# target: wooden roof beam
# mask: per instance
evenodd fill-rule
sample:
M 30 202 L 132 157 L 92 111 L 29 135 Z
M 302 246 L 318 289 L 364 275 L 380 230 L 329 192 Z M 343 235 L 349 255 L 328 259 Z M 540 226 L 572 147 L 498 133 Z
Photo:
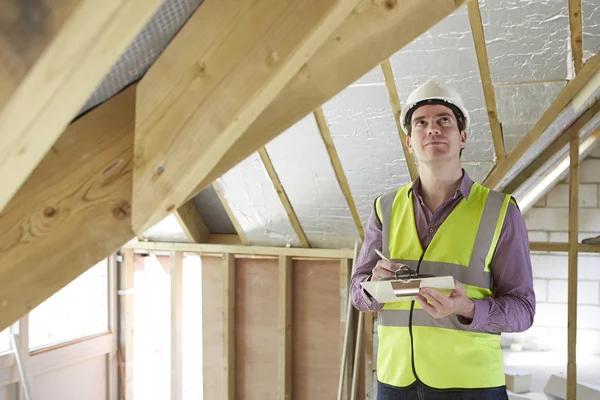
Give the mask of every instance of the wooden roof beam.
M 212 183 L 216 179 L 288 128 L 375 67 L 387 58 L 460 7 L 466 1 L 458 0 L 414 0 L 375 2 L 368 0 L 362 0 L 355 10 L 331 36 L 328 40 L 302 68 L 281 92 L 219 160 L 215 166 L 206 171 L 208 174 L 189 195 L 193 195 Z
M 526 153 L 529 149 L 565 108 L 569 106 L 573 99 L 600 67 L 600 52 L 587 61 L 581 71 L 575 79 L 571 80 L 559 94 L 533 128 L 526 134 L 512 151 L 508 155 L 504 161 L 497 163 L 483 183 L 486 186 L 495 189 L 502 180 Z
M 401 110 L 401 105 L 392 69 L 389 59 L 385 59 L 381 64 L 381 68 L 383 73 L 395 120 L 398 132 L 402 146 L 411 181 L 415 181 L 418 175 L 418 169 L 414 156 L 407 147 L 407 136 L 402 128 L 402 124 L 400 120 Z
M 356 205 L 352 196 L 349 184 L 343 168 L 329 129 L 322 110 L 320 107 L 313 112 L 322 138 L 328 152 L 331 164 L 334 170 L 339 186 L 343 193 L 352 216 L 361 240 L 364 240 L 364 230 Z
M 162 0 L 109 0 L 100 2 L 95 0 L 40 1 L 26 2 L 15 0 L 6 0 L 0 6 L 2 17 L 2 29 L 0 37 L 0 180 L 3 186 L 0 196 L 1 211 L 49 150 L 66 127 L 76 115 L 106 74 L 161 4 Z
M 494 87 L 492 82 L 483 25 L 478 1 L 474 0 L 467 3 L 469 17 L 479 68 L 487 110 L 489 122 L 493 140 L 497 162 L 501 162 L 506 158 L 506 154 L 502 129 L 498 116 Z
M 176 210 L 174 214 L 190 243 L 208 243 L 210 233 L 193 200 L 189 200 Z
M 572 58 L 575 76 L 579 74 L 583 66 L 583 51 L 582 16 L 581 12 L 582 8 L 581 0 L 569 0 L 569 15 L 570 39 Z
M 235 5 L 218 0 L 206 0 L 198 9 L 140 82 L 136 117 L 135 156 L 133 198 L 133 227 L 136 232 L 142 232 L 162 219 L 183 203 L 197 185 L 219 161 L 246 129 L 297 73 L 354 9 L 359 0 L 306 0 L 298 2 L 243 2 Z M 261 145 L 250 147 L 254 151 Z

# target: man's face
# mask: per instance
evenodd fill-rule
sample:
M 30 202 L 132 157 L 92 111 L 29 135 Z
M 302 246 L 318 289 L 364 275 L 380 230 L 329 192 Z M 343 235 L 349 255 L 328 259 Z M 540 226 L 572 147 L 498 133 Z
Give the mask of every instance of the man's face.
M 407 138 L 407 145 L 411 153 L 415 153 L 420 162 L 434 161 L 458 158 L 461 150 L 465 145 L 467 139 L 467 135 L 466 131 L 459 131 L 455 115 L 450 108 L 442 105 L 425 105 L 418 108 L 413 114 L 411 120 L 411 136 Z

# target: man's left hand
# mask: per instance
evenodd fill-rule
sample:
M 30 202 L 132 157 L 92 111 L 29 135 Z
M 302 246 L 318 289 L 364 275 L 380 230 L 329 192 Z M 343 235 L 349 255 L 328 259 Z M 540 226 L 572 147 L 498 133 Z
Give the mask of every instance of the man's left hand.
M 449 297 L 446 296 L 437 290 L 432 288 L 421 288 L 419 293 L 416 297 L 416 299 L 423 309 L 434 318 L 442 318 L 452 314 L 457 314 L 469 319 L 473 319 L 475 307 L 473 301 L 467 297 L 465 286 L 455 280 L 455 288 Z

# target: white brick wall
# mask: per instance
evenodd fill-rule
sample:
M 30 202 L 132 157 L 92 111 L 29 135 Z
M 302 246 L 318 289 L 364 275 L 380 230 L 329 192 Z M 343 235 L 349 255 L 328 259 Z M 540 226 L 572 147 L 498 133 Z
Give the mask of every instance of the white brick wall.
M 539 350 L 565 350 L 567 345 L 568 262 L 566 253 L 532 253 L 531 257 L 537 303 L 534 326 L 525 333 L 503 335 L 503 344 L 507 345 L 513 342 L 523 343 L 524 348 Z M 578 347 L 590 352 L 600 354 L 600 254 L 581 253 L 578 258 Z M 569 185 L 563 181 L 557 185 L 532 208 L 525 215 L 530 241 L 568 242 L 568 215 Z M 583 161 L 580 168 L 581 180 L 579 199 L 580 212 L 579 225 L 579 240 L 600 235 L 600 147 Z

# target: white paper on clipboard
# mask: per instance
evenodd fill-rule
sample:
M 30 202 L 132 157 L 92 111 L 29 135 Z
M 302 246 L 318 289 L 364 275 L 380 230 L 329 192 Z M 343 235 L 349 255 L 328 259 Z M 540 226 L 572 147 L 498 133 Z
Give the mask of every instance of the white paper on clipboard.
M 410 301 L 414 300 L 420 288 L 428 287 L 441 290 L 455 290 L 454 278 L 451 276 L 443 276 L 441 277 L 436 277 L 413 279 L 406 280 L 372 281 L 362 282 L 361 285 L 374 299 L 380 303 Z

